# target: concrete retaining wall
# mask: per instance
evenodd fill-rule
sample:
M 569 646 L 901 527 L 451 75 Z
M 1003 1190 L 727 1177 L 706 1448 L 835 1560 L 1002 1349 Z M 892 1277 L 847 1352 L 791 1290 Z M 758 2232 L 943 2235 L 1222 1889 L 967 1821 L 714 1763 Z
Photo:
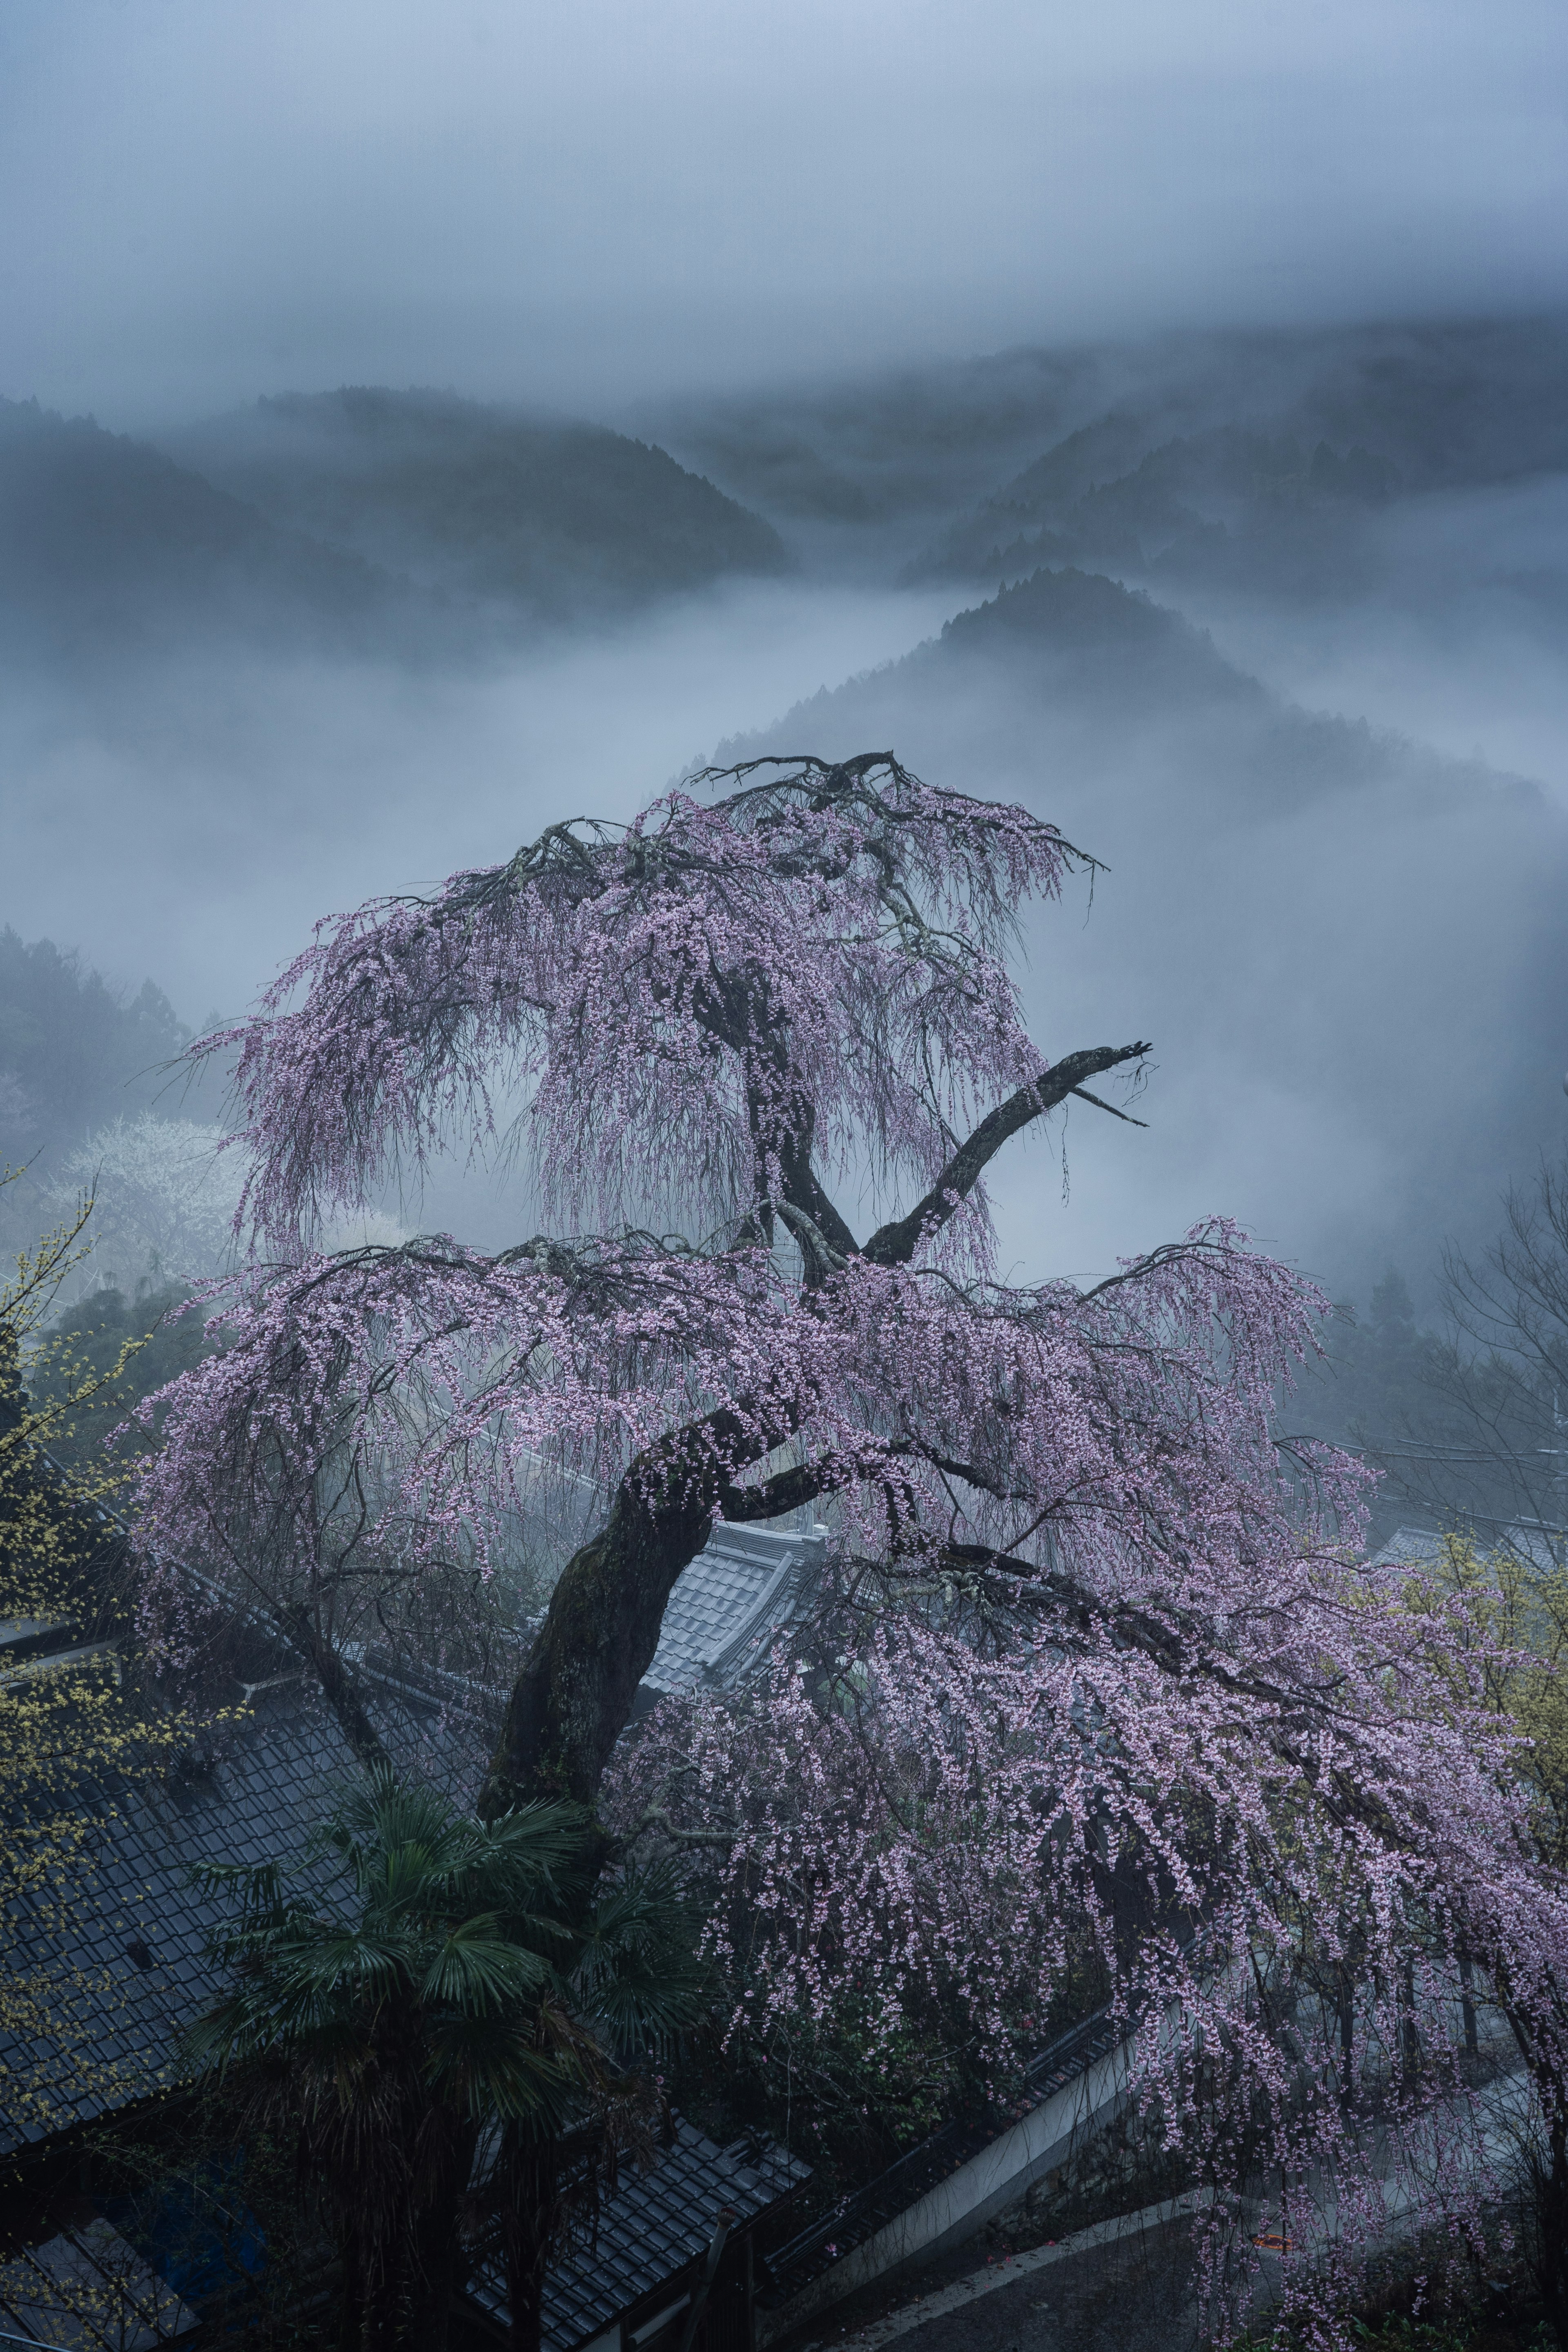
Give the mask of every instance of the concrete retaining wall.
M 1078 2143 L 1112 2120 L 1127 2096 L 1129 2053 L 1123 2044 L 1096 2062 L 812 2282 L 786 2304 L 757 2314 L 758 2352 L 845 2297 L 914 2262 L 932 2260 L 970 2238 L 1048 2172 L 1063 2165 Z

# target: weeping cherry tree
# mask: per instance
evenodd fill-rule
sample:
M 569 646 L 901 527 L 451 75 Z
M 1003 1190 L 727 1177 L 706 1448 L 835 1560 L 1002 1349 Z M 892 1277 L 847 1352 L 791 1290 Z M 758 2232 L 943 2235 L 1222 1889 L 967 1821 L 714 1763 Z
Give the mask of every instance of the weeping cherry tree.
M 1542 2084 L 1564 2081 L 1563 1883 L 1531 1855 L 1510 1731 L 1487 1713 L 1475 1630 L 1358 1559 L 1359 1469 L 1328 1451 L 1286 1462 L 1272 1435 L 1276 1396 L 1314 1341 L 1322 1299 L 1225 1222 L 1205 1223 L 1089 1287 L 1001 1277 L 984 1188 L 992 1160 L 1073 1098 L 1121 1115 L 1094 1085 L 1145 1064 L 1147 1041 L 1047 1050 L 1028 1034 L 1010 964 L 1021 911 L 1093 863 L 1026 811 L 929 786 L 888 755 L 752 761 L 655 800 L 632 824 L 559 823 L 503 864 L 326 922 L 248 1023 L 198 1049 L 234 1057 L 253 1256 L 222 1300 L 229 1345 L 167 1393 L 165 1444 L 142 1467 L 139 1525 L 147 1554 L 292 1594 L 279 1620 L 363 1749 L 374 1742 L 333 1632 L 333 1594 L 489 1575 L 543 1465 L 597 1496 L 597 1522 L 560 1574 L 478 1784 L 486 1815 L 551 1798 L 593 1805 L 622 1834 L 675 1837 L 707 1870 L 715 1948 L 737 1958 L 737 2020 L 827 2012 L 849 1986 L 879 2032 L 941 2001 L 1000 2066 L 1086 1965 L 1128 2021 L 1131 2074 L 1150 2122 L 1214 2189 L 1211 2279 L 1248 2190 L 1269 2197 L 1289 2232 L 1331 2177 L 1342 2242 L 1372 2229 L 1389 2182 L 1475 2227 L 1489 2176 L 1461 2021 L 1489 1985 L 1532 2019 Z M 674 1583 L 718 1521 L 763 1522 L 812 1503 L 838 1530 L 815 1632 L 743 1698 L 675 1705 L 616 1754 Z M 330 1255 L 321 1232 L 466 1132 L 482 1145 L 520 1102 L 510 1136 L 542 1231 L 488 1253 L 445 1235 Z

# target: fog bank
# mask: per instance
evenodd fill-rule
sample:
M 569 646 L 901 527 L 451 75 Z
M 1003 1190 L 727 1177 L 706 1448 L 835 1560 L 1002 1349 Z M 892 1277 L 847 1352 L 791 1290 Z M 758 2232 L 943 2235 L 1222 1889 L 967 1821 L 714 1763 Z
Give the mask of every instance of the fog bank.
M 268 391 L 390 381 L 605 409 L 648 393 L 1208 321 L 1279 322 L 1514 308 L 1562 298 L 1568 165 L 1561 106 L 1568 20 L 1552 0 L 1323 0 L 1308 9 L 1261 0 L 1141 0 L 1046 10 L 1027 0 L 856 0 L 663 1 L 590 0 L 553 13 L 483 0 L 278 0 L 260 11 L 230 0 L 12 0 L 0 21 L 0 216 L 5 219 L 0 391 L 94 410 L 121 425 L 170 421 Z

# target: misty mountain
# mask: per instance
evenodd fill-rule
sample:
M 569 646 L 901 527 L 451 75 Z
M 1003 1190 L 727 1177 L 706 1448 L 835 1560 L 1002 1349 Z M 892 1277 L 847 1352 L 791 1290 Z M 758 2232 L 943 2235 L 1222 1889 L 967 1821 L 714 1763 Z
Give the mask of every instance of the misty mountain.
M 0 402 L 0 642 L 19 650 L 78 656 L 109 650 L 141 653 L 225 635 L 270 642 L 292 639 L 340 650 L 407 632 L 429 600 L 354 555 L 333 551 L 271 522 L 248 505 L 143 443 L 105 431 L 89 418 L 67 419 L 31 403 Z
M 1317 366 L 1272 415 L 1260 410 L 1259 393 L 1285 391 L 1277 366 L 1213 389 L 1204 404 L 1226 398 L 1232 415 L 1196 432 L 1171 435 L 1172 409 L 1192 405 L 1195 387 L 1178 384 L 1174 401 L 1148 387 L 1138 405 L 1104 415 L 1059 439 L 909 567 L 910 578 L 994 579 L 1047 562 L 1105 564 L 1131 572 L 1275 592 L 1357 593 L 1379 584 L 1387 557 L 1366 520 L 1394 500 L 1568 470 L 1568 408 L 1560 391 L 1568 359 L 1568 330 L 1554 321 L 1412 330 L 1405 338 L 1322 339 Z
M 1147 1138 L 1075 1108 L 1066 1174 L 1084 1264 L 1104 1263 L 1105 1246 L 1149 1245 L 1211 1211 L 1232 1213 L 1341 1287 L 1364 1292 L 1389 1262 L 1430 1268 L 1444 1234 L 1487 1234 L 1505 1176 L 1561 1142 L 1568 821 L 1536 788 L 1346 719 L 1309 712 L 1268 690 L 1177 613 L 1109 579 L 1068 569 L 1043 572 L 965 613 L 909 656 L 796 707 L 767 731 L 721 747 L 723 761 L 776 750 L 833 757 L 886 745 L 931 780 L 1026 803 L 1105 865 L 1089 905 L 1042 914 L 1030 931 L 1032 1018 L 1047 1053 L 1144 1034 L 1154 1038 L 1159 1067 L 1137 1112 L 1152 1123 Z M 1041 1203 L 1026 1188 L 1003 1201 L 1012 1231 L 1037 1223 Z
M 47 1175 L 51 1154 L 114 1118 L 132 1115 L 151 1102 L 165 1083 L 166 1066 L 190 1039 L 164 993 L 149 979 L 134 997 L 119 993 L 74 950 L 62 950 L 47 938 L 26 943 L 15 929 L 0 929 L 0 1167 L 29 1164 Z
M 773 528 L 656 446 L 586 424 L 542 422 L 441 393 L 355 387 L 319 395 L 277 396 L 182 435 L 171 446 L 208 478 L 281 526 L 461 599 L 552 619 L 628 610 L 734 573 L 774 573 L 786 567 L 784 550 Z
M 1353 528 L 1363 510 L 1383 507 L 1403 485 L 1397 465 L 1358 443 L 1340 451 L 1322 439 L 1312 448 L 1289 433 L 1274 437 L 1229 425 L 1164 444 L 1110 480 L 1092 478 L 1110 452 L 1142 437 L 1131 420 L 1110 419 L 1059 444 L 970 520 L 951 531 L 936 555 L 910 575 L 996 578 L 1047 562 L 1107 563 L 1139 573 L 1282 586 L 1321 584 L 1342 591 L 1363 583 L 1370 562 Z
M 1052 489 L 1068 502 L 1133 470 L 1157 448 L 1226 427 L 1302 443 L 1308 467 L 1321 441 L 1342 457 L 1358 445 L 1394 468 L 1405 493 L 1500 480 L 1568 467 L 1568 408 L 1561 394 L 1568 365 L 1568 319 L 1555 316 L 1163 335 L 1142 341 L 1007 351 L 984 359 L 900 371 L 872 381 L 683 404 L 649 414 L 656 429 L 725 487 L 779 517 L 883 524 L 941 515 L 971 521 L 977 505 L 1032 504 L 1045 484 L 1021 480 L 1058 450 Z M 1019 523 L 1007 517 L 978 532 L 977 561 L 1016 536 Z M 1024 520 L 1037 525 L 1051 518 L 1032 510 Z

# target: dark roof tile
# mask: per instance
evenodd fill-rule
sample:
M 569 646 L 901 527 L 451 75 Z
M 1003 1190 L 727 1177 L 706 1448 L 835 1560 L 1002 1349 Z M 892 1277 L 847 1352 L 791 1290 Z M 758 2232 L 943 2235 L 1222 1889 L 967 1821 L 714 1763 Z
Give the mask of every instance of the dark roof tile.
M 626 2176 L 602 2210 L 596 2242 L 551 2267 L 543 2297 L 543 2341 L 547 2352 L 571 2352 L 658 2289 L 705 2252 L 721 2211 L 728 2208 L 741 2226 L 754 2220 L 806 2179 L 810 2168 L 771 2144 L 742 2162 L 734 2149 L 721 2150 L 684 2119 L 675 2117 L 671 2144 L 659 2151 L 650 2172 Z M 493 2266 L 476 2282 L 475 2299 L 499 2319 L 506 2316 L 504 2281 Z

